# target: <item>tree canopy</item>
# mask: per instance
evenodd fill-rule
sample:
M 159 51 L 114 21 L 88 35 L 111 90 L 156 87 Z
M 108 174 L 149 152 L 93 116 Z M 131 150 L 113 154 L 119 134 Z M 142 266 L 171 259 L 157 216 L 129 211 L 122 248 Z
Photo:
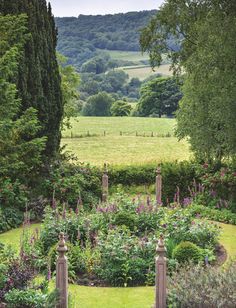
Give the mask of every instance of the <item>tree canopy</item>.
M 63 114 L 63 106 L 59 70 L 56 55 L 56 48 L 57 38 L 54 20 L 51 10 L 51 6 L 47 4 L 46 0 L 10 0 L 0 0 L 0 11 L 2 15 L 18 15 L 24 12 L 27 16 L 27 22 L 26 26 L 29 34 L 27 39 L 24 44 L 22 55 L 16 76 L 16 80 L 18 95 L 22 102 L 19 111 L 19 115 L 30 107 L 35 108 L 38 113 L 38 117 L 41 124 L 41 128 L 38 133 L 38 137 L 47 136 L 47 144 L 45 153 L 48 158 L 54 157 L 59 148 L 60 142 L 60 127 Z
M 138 109 L 139 115 L 144 116 L 157 116 L 161 117 L 162 115 L 173 116 L 176 111 L 178 107 L 179 100 L 183 97 L 179 86 L 174 78 L 157 77 L 157 78 L 151 80 L 143 84 L 140 91 L 140 99 L 138 105 Z
M 22 56 L 24 43 L 27 38 L 26 15 L 12 16 L 9 15 L 5 16 L 0 15 L 0 78 L 0 98 L 1 102 L 0 109 L 0 167 L 0 176 L 9 178 L 13 181 L 21 180 L 21 183 L 28 184 L 38 172 L 41 162 L 42 156 L 42 152 L 45 148 L 46 138 L 42 137 L 38 138 L 37 135 L 40 129 L 40 124 L 37 118 L 37 110 L 31 107 L 22 112 L 21 116 L 17 116 L 21 107 L 21 100 L 17 98 L 18 94 L 16 86 L 14 82 L 14 77 L 17 71 L 20 60 Z
M 183 98 L 180 104 L 180 108 L 177 114 L 178 125 L 177 130 L 177 137 L 182 138 L 188 137 L 193 150 L 198 157 L 205 160 L 222 160 L 222 158 L 236 154 L 236 121 L 236 110 L 235 106 L 236 96 L 236 71 L 235 58 L 236 42 L 235 38 L 236 28 L 236 2 L 228 0 L 204 0 L 200 1 L 186 0 L 167 0 L 163 5 L 156 16 L 143 31 L 141 37 L 142 50 L 149 52 L 153 66 L 160 64 L 164 52 L 172 62 L 175 73 L 184 72 Z M 174 51 L 168 44 L 167 38 L 171 35 L 180 43 L 180 50 Z

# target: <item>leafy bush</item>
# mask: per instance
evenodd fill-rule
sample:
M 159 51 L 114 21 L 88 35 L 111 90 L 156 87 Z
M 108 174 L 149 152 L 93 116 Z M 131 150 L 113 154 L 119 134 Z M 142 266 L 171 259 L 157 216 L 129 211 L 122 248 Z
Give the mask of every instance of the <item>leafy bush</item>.
M 52 200 L 54 195 L 55 201 L 62 204 L 65 203 L 75 209 L 79 199 L 88 207 L 97 202 L 101 195 L 101 173 L 98 169 L 86 164 L 80 164 L 64 163 L 59 166 L 52 167 L 50 177 L 45 180 L 41 186 L 41 190 L 44 196 Z
M 15 228 L 21 225 L 23 221 L 23 214 L 19 209 L 11 207 L 12 208 L 1 208 L 0 206 L 0 233 L 7 231 L 13 228 Z
M 173 251 L 173 258 L 178 259 L 176 260 L 180 263 L 184 263 L 189 261 L 192 260 L 196 263 L 200 261 L 202 259 L 201 248 L 196 245 L 190 242 L 181 242 L 178 246 L 177 245 Z
M 202 267 L 198 265 L 194 267 L 192 263 L 191 265 L 182 268 L 171 277 L 170 277 L 168 285 L 168 307 L 179 308 L 186 308 L 191 307 L 196 308 L 201 307 L 206 308 L 235 307 L 236 297 L 236 267 L 232 264 L 224 269 L 220 268 Z
M 136 217 L 133 215 L 129 213 L 125 212 L 120 212 L 115 215 L 114 224 L 118 226 L 122 226 L 123 225 L 127 227 L 131 230 L 134 230 L 134 228 L 136 224 Z
M 30 289 L 25 290 L 13 289 L 12 290 L 8 292 L 5 296 L 5 300 L 7 304 L 7 307 L 12 308 L 43 308 L 45 307 L 47 295 L 43 294 L 38 291 Z

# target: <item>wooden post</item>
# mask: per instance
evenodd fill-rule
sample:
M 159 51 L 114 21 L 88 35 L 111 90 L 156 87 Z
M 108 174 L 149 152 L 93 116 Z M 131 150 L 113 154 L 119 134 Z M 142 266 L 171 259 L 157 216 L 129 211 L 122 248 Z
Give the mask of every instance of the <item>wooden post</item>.
M 109 187 L 108 179 L 108 174 L 107 165 L 105 162 L 104 167 L 104 172 L 102 178 L 102 202 L 107 202 L 108 198 L 108 185 Z
M 155 298 L 155 303 L 154 308 L 166 308 L 166 281 L 167 281 L 166 274 L 166 249 L 164 245 L 164 240 L 162 234 L 161 236 L 157 246 L 156 269 L 156 282 L 155 289 L 156 287 Z
M 56 307 L 59 308 L 68 308 L 68 266 L 67 257 L 64 255 L 67 251 L 67 247 L 65 243 L 65 238 L 64 233 L 60 233 L 59 240 L 59 244 L 57 250 L 59 254 L 57 261 L 56 268 L 56 287 L 59 291 L 59 302 Z
M 157 172 L 156 181 L 156 204 L 158 205 L 162 205 L 162 182 L 161 167 L 159 166 L 156 171 Z

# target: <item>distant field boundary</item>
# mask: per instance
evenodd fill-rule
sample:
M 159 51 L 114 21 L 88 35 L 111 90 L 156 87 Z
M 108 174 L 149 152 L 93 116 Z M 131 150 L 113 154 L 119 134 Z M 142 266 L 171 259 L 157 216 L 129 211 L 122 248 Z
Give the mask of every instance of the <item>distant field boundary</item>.
M 82 138 L 97 137 L 116 136 L 127 136 L 146 137 L 151 137 L 164 138 L 168 138 L 173 137 L 173 134 L 169 133 L 171 132 L 164 133 L 166 134 L 161 134 L 154 132 L 140 132 L 136 131 L 130 132 L 126 132 L 120 131 L 119 134 L 116 134 L 104 131 L 100 133 L 92 133 L 89 131 L 79 134 L 74 134 L 72 131 L 69 136 L 62 136 L 62 139 L 77 139 Z

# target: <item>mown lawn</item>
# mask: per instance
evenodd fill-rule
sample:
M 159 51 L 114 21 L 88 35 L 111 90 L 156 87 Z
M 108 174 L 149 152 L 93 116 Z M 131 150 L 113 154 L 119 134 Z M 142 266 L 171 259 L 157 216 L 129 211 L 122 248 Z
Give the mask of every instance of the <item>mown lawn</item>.
M 63 134 L 62 145 L 67 145 L 67 150 L 75 154 L 81 162 L 89 162 L 94 165 L 101 165 L 105 162 L 117 165 L 146 163 L 181 160 L 189 159 L 190 155 L 189 144 L 185 141 L 178 142 L 177 138 L 174 137 L 174 128 L 177 122 L 173 119 L 121 117 L 79 117 L 72 120 L 72 128 L 67 130 Z M 168 133 L 171 137 L 165 137 Z M 83 135 L 83 138 L 76 138 Z

